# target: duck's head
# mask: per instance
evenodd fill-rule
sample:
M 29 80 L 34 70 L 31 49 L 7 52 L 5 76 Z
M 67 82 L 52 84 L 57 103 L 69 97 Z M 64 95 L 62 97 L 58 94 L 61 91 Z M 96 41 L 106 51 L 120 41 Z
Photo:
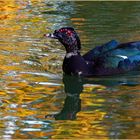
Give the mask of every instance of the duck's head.
M 81 49 L 81 45 L 80 40 L 78 35 L 74 29 L 75 28 L 69 27 L 64 27 L 62 28 L 61 28 L 57 30 L 53 31 L 55 32 L 51 34 L 45 34 L 46 37 L 57 39 L 65 46 L 66 50 L 67 53 L 75 51 L 79 51 Z

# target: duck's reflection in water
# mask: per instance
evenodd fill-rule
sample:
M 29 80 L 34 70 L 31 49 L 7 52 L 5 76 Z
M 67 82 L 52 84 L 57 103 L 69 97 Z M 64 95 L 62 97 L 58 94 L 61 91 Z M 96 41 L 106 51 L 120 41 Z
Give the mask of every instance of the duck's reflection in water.
M 64 74 L 63 78 L 64 88 L 66 95 L 66 96 L 63 109 L 62 108 L 61 112 L 55 115 L 54 116 L 56 120 L 74 120 L 76 119 L 76 115 L 81 109 L 81 100 L 79 96 L 83 89 L 83 82 L 82 78 L 71 76 L 65 76 Z

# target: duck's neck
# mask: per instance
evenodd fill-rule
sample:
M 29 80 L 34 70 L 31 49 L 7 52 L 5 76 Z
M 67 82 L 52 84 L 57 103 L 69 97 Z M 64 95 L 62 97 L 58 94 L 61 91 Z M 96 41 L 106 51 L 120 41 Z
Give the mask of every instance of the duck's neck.
M 89 71 L 88 67 L 87 66 L 86 62 L 82 56 L 81 56 L 79 51 L 74 51 L 72 52 L 67 52 L 63 63 L 63 69 L 64 73 L 68 74 L 69 75 L 88 75 Z
M 64 45 L 63 43 L 64 47 L 65 45 L 66 53 L 76 53 L 77 51 L 77 54 L 80 50 L 81 48 L 82 47 L 77 45 L 77 41 L 73 42 L 75 43 Z

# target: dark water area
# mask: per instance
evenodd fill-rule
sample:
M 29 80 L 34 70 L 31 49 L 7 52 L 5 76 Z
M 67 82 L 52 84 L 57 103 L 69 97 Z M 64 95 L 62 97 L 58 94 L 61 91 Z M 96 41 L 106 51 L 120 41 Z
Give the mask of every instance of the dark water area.
M 62 64 L 65 53 L 65 49 L 58 41 L 44 38 L 43 35 L 46 33 L 50 33 L 61 27 L 68 26 L 74 27 L 80 36 L 82 45 L 82 54 L 95 47 L 114 39 L 123 42 L 135 41 L 140 40 L 140 2 L 104 2 L 60 1 L 38 0 L 15 0 L 7 1 L 2 0 L 0 6 L 0 30 L 1 34 L 0 41 L 0 123 L 0 139 L 87 139 L 140 139 L 140 72 L 131 72 L 126 74 L 102 77 L 98 77 L 86 78 L 63 75 L 62 68 Z

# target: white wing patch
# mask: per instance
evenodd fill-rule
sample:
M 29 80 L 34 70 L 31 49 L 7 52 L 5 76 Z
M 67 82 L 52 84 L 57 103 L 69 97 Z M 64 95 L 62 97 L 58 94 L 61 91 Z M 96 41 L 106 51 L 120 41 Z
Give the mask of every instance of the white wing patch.
M 80 71 L 79 70 L 78 75 L 81 75 L 82 73 L 82 71 Z
M 115 55 L 118 57 L 125 59 L 129 58 L 128 57 L 123 55 Z

